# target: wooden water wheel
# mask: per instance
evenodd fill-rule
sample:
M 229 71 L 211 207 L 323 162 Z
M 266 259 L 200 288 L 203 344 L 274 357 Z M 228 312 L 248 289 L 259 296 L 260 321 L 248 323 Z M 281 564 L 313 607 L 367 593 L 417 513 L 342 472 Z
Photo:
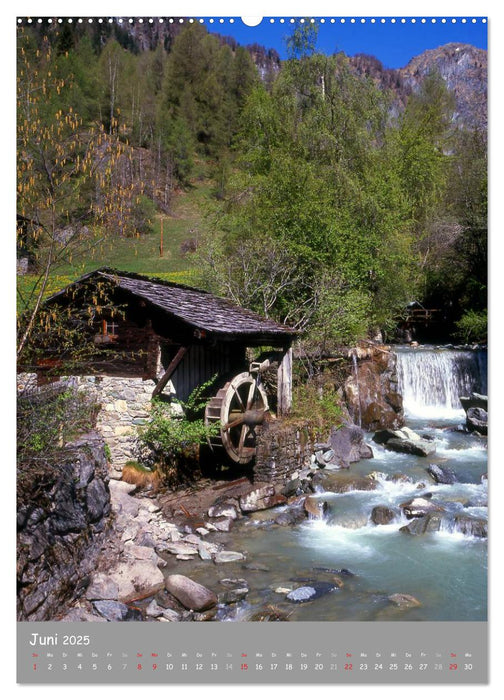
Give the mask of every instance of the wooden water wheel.
M 224 385 L 210 401 L 205 410 L 205 423 L 209 425 L 220 421 L 220 429 L 219 434 L 210 438 L 209 442 L 213 451 L 223 451 L 234 463 L 246 465 L 250 463 L 255 456 L 256 448 L 256 428 L 264 422 L 265 416 L 269 409 L 267 396 L 261 385 L 258 373 L 242 372 Z

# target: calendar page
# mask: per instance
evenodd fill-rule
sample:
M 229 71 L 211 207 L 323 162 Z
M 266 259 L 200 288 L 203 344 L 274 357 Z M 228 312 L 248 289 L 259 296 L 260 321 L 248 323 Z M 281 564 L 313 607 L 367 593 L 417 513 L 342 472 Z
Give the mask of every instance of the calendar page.
M 135 15 L 21 16 L 16 19 L 17 135 L 17 683 L 22 684 L 488 684 L 487 89 L 487 18 L 479 15 L 282 15 L 251 17 L 218 14 L 150 16 Z

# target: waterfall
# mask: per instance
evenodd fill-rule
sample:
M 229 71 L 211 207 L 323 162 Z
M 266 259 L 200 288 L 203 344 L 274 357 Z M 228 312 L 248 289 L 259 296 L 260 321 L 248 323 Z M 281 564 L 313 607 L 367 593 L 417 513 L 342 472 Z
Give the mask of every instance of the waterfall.
M 469 395 L 473 392 L 486 393 L 486 351 L 457 350 L 437 348 L 396 348 L 399 390 L 403 397 L 404 410 L 407 415 L 422 417 L 452 418 L 465 415 L 458 397 Z
M 360 398 L 359 383 L 358 364 L 356 351 L 354 350 L 352 353 L 352 363 L 353 373 L 355 381 L 356 390 L 357 410 L 357 424 L 360 428 L 362 425 L 362 415 Z

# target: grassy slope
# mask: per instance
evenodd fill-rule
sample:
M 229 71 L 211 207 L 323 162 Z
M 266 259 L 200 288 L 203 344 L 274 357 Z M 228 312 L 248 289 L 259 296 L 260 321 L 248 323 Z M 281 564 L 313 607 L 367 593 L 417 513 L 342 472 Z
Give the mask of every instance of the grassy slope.
M 197 181 L 190 190 L 180 193 L 175 197 L 172 214 L 164 216 L 163 227 L 163 257 L 160 256 L 160 216 L 153 223 L 153 233 L 137 238 L 111 238 L 86 257 L 60 267 L 51 274 L 46 296 L 56 292 L 80 276 L 95 269 L 106 266 L 126 271 L 161 277 L 175 282 L 194 284 L 194 264 L 191 255 L 184 255 L 180 249 L 183 242 L 199 236 L 204 232 L 205 222 L 204 217 L 207 204 L 211 195 L 211 184 L 207 181 Z M 26 299 L 37 277 L 30 275 L 17 278 L 18 288 L 18 310 L 23 307 L 21 295 Z

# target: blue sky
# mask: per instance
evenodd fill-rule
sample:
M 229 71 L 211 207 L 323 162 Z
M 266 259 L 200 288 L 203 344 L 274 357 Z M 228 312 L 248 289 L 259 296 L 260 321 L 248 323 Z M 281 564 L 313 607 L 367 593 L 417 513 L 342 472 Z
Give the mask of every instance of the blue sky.
M 384 17 L 376 16 L 373 23 L 369 17 L 357 17 L 353 23 L 351 17 L 345 17 L 343 23 L 339 17 L 334 17 L 334 24 L 329 17 L 322 24 L 319 18 L 315 18 L 319 24 L 319 31 L 317 49 L 322 52 L 329 53 L 342 50 L 348 55 L 363 53 L 374 55 L 388 68 L 397 68 L 404 67 L 412 57 L 424 51 L 452 42 L 468 43 L 483 49 L 487 49 L 487 24 L 477 15 L 465 17 L 466 21 L 462 23 L 462 17 L 447 17 L 445 22 L 438 16 L 434 24 L 431 17 L 397 17 L 394 23 L 391 17 Z M 215 16 L 212 24 L 207 16 L 204 23 L 209 30 L 232 36 L 241 44 L 259 43 L 267 48 L 275 48 L 282 58 L 286 57 L 285 37 L 292 32 L 291 17 L 285 16 L 283 24 L 280 17 L 264 17 L 258 26 L 252 27 L 245 25 L 240 17 L 233 18 L 233 23 L 228 16 L 222 18 Z

